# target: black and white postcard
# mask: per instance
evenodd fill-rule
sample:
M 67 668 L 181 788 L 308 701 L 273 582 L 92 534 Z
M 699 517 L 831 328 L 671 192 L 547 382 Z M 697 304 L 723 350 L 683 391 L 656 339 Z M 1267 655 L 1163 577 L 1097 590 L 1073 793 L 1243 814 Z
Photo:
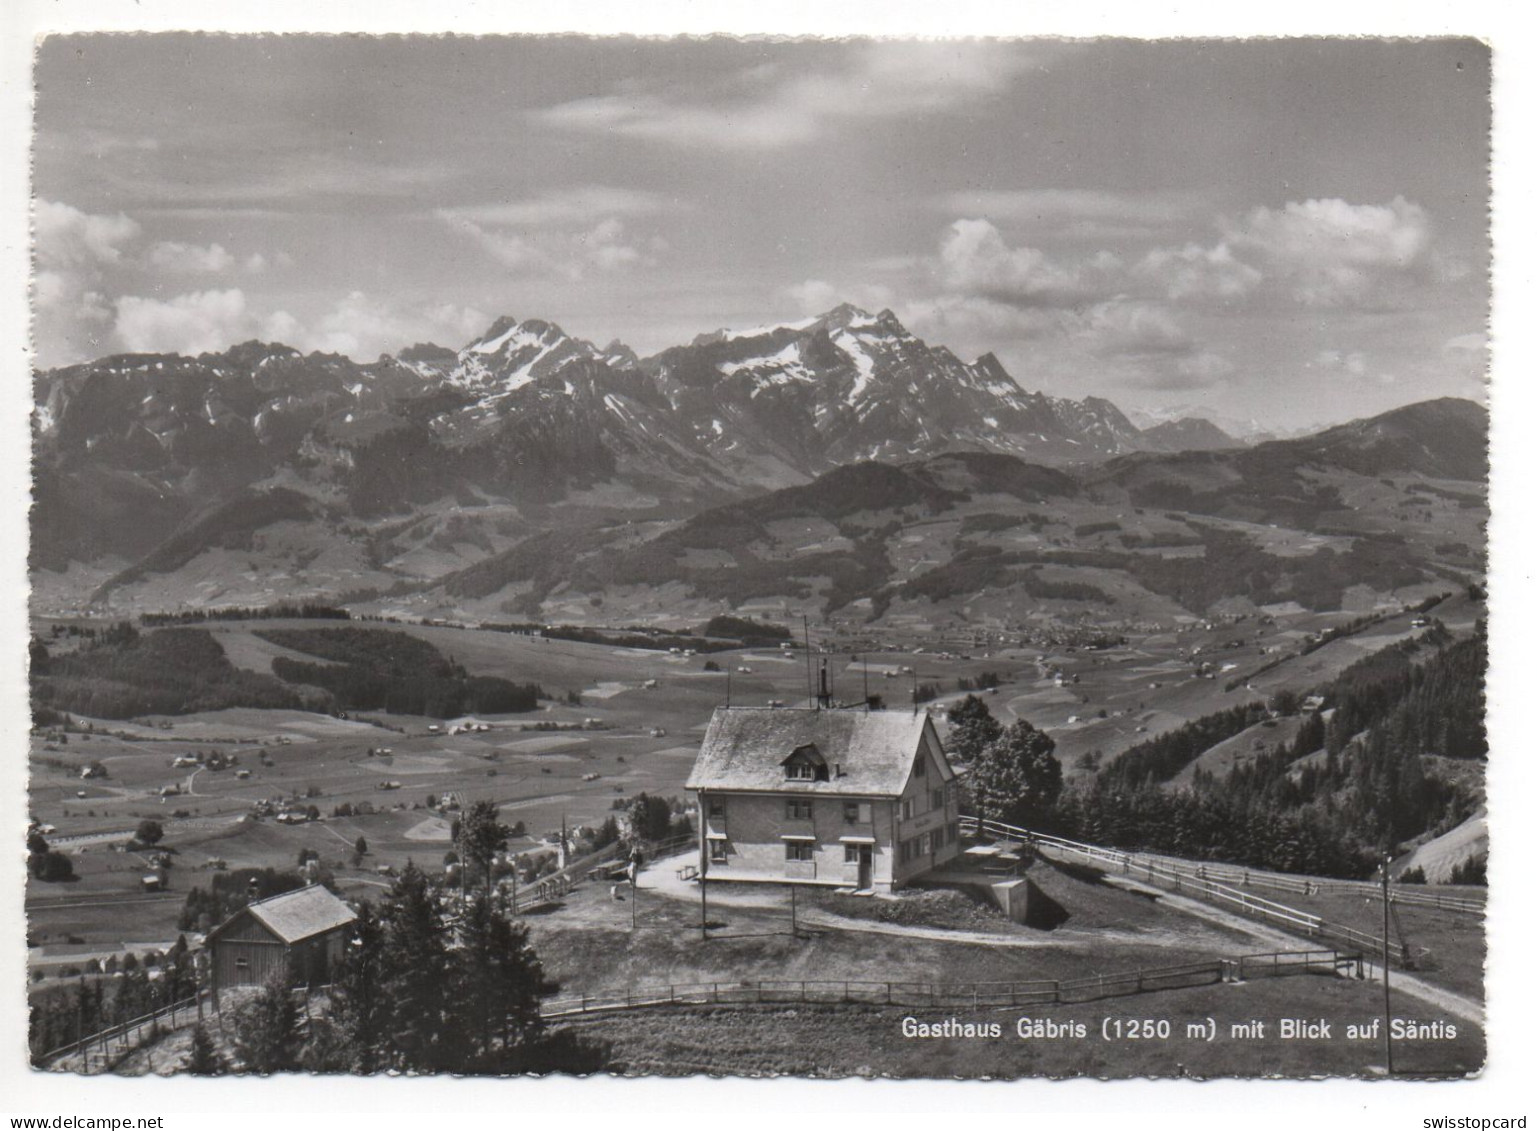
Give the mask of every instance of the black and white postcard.
M 1468 1081 L 1505 1055 L 1485 1034 L 1490 768 L 1485 706 L 1490 589 L 1491 107 L 1497 53 L 1479 36 L 1118 39 L 808 36 L 117 34 L 79 28 L 38 36 L 32 54 L 30 456 L 25 890 L 28 1072 L 74 1078 L 82 1096 L 102 1077 L 364 1077 L 622 1077 Z

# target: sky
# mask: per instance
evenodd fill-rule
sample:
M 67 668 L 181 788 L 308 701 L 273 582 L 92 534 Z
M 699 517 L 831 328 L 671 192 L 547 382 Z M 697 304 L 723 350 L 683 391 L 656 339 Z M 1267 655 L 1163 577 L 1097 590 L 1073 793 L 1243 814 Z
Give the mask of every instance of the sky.
M 1473 40 L 969 41 L 580 38 L 234 37 L 168 34 L 48 37 L 37 50 L 34 155 L 34 353 L 44 368 L 122 351 L 212 351 L 253 337 L 370 360 L 421 340 L 461 347 L 503 315 L 544 318 L 600 345 L 618 338 L 644 355 L 710 331 L 792 320 L 845 302 L 895 312 L 913 332 L 968 359 L 993 351 L 1023 387 L 1155 414 L 1188 412 L 1288 429 L 1341 420 L 1436 396 L 1484 397 L 1488 303 L 1489 50 Z

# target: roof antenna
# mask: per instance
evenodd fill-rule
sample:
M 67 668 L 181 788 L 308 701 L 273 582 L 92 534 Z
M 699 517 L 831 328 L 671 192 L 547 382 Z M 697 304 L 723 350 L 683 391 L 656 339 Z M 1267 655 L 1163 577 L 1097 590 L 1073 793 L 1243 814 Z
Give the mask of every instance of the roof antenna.
M 826 659 L 822 658 L 820 665 L 819 682 L 817 699 L 818 709 L 830 708 L 832 699 L 829 681 L 829 676 Z
M 803 634 L 806 657 L 806 671 L 808 695 L 808 703 L 815 702 L 815 690 L 813 676 L 812 660 L 809 637 L 809 623 L 807 617 L 803 613 Z
M 912 712 L 915 717 L 918 713 L 918 677 L 915 668 L 912 673 Z

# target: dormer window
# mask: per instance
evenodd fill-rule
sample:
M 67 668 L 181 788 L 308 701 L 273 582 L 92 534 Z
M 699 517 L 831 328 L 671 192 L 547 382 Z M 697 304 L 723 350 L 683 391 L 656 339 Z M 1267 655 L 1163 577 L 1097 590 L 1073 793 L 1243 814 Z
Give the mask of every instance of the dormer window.
M 828 781 L 830 777 L 828 764 L 818 748 L 813 742 L 796 747 L 783 761 L 782 764 L 787 781 Z

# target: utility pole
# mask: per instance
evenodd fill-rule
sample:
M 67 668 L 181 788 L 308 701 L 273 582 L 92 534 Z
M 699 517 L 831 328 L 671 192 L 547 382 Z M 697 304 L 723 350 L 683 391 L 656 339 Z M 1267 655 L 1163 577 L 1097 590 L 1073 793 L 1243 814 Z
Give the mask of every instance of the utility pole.
M 1381 960 L 1382 964 L 1384 1007 L 1384 1031 L 1383 1035 L 1386 1071 L 1390 1077 L 1393 1073 L 1393 1066 L 1391 1036 L 1391 1025 L 1392 1017 L 1389 970 L 1389 877 L 1388 873 L 1389 855 L 1384 851 L 1382 866 L 1382 886 L 1383 912 Z
M 706 876 L 701 874 L 698 879 L 701 896 L 701 939 L 707 941 L 708 937 L 707 890 Z
M 792 922 L 792 937 L 799 938 L 798 927 L 797 904 L 797 885 L 792 883 L 790 886 Z

